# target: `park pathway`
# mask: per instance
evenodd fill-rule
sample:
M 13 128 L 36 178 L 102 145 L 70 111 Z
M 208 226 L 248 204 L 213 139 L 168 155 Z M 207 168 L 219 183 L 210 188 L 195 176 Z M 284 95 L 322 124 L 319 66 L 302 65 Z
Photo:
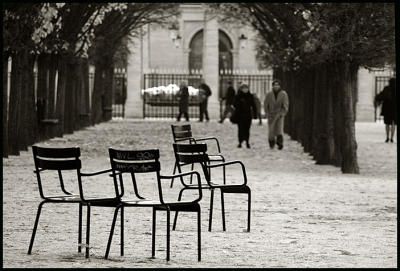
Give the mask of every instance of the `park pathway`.
M 242 160 L 246 167 L 249 185 L 252 190 L 252 228 L 250 233 L 245 232 L 246 224 L 246 195 L 226 194 L 226 210 L 227 232 L 222 232 L 219 193 L 216 193 L 213 226 L 213 232 L 207 232 L 210 193 L 205 190 L 202 202 L 202 261 L 197 263 L 196 229 L 195 214 L 182 214 L 178 221 L 177 231 L 171 231 L 171 262 L 165 262 L 165 214 L 159 213 L 155 260 L 151 258 L 151 211 L 145 208 L 133 208 L 125 210 L 125 257 L 119 257 L 119 228 L 117 224 L 109 261 L 103 259 L 113 210 L 105 208 L 92 208 L 91 259 L 85 259 L 84 254 L 77 254 L 78 207 L 56 205 L 44 206 L 36 237 L 32 255 L 26 255 L 38 204 L 40 200 L 35 177 L 31 149 L 17 157 L 11 157 L 3 160 L 3 266 L 24 268 L 51 267 L 85 268 L 92 267 L 158 268 L 163 267 L 266 267 L 397 267 L 397 143 L 384 143 L 384 128 L 382 123 L 356 123 L 359 162 L 361 174 L 357 175 L 342 174 L 337 167 L 315 165 L 311 157 L 303 152 L 301 145 L 285 136 L 285 146 L 283 150 L 270 150 L 267 146 L 267 124 L 260 126 L 253 122 L 251 133 L 252 149 L 236 148 L 237 127 L 227 122 L 223 124 L 212 121 L 208 123 L 191 122 L 195 136 L 216 136 L 220 141 L 223 153 L 228 160 Z M 172 174 L 173 164 L 172 139 L 170 125 L 172 121 L 115 120 L 91 127 L 73 134 L 39 143 L 44 146 L 81 146 L 84 173 L 108 168 L 108 147 L 127 148 L 160 148 L 163 174 Z M 94 193 L 99 194 L 112 192 L 108 178 L 87 181 L 99 183 L 93 186 Z M 239 169 L 228 170 L 228 176 L 234 180 L 240 176 Z M 77 192 L 72 179 L 67 181 L 67 186 Z M 173 195 L 178 187 L 166 188 L 169 195 Z M 147 192 L 151 193 L 151 186 L 147 186 Z

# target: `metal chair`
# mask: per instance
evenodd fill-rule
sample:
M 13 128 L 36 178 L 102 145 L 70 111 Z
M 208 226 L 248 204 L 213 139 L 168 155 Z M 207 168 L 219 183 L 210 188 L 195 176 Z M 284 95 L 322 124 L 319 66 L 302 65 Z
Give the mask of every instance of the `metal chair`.
M 211 191 L 209 222 L 209 231 L 211 231 L 212 223 L 213 201 L 215 188 L 221 190 L 221 207 L 222 215 L 223 231 L 226 231 L 224 201 L 224 194 L 231 193 L 248 194 L 248 216 L 247 231 L 250 231 L 251 196 L 251 191 L 247 184 L 247 177 L 244 164 L 240 161 L 231 161 L 212 165 L 208 164 L 207 145 L 205 144 L 178 144 L 174 143 L 173 145 L 176 162 L 179 174 L 182 174 L 181 165 L 187 165 L 193 163 L 198 163 L 201 165 L 206 182 L 200 185 L 184 183 L 181 178 L 181 180 L 184 184 L 184 187 L 180 191 L 178 200 L 181 199 L 182 194 L 185 190 L 192 189 L 210 189 Z M 220 167 L 230 166 L 233 165 L 241 165 L 243 176 L 243 182 L 240 184 L 218 184 L 213 181 L 210 174 L 210 169 Z M 178 213 L 176 211 L 173 225 L 173 229 L 175 231 Z
M 120 205 L 115 211 L 106 252 L 106 258 L 108 257 L 115 224 L 119 208 L 130 207 L 153 207 L 152 232 L 152 257 L 155 257 L 156 211 L 167 211 L 167 252 L 166 260 L 170 261 L 170 211 L 191 212 L 197 212 L 198 242 L 198 261 L 201 261 L 201 222 L 200 217 L 201 211 L 199 203 L 202 197 L 202 190 L 198 188 L 198 195 L 195 199 L 188 201 L 165 201 L 163 194 L 161 181 L 173 178 L 181 178 L 185 176 L 197 175 L 198 186 L 201 184 L 200 173 L 193 171 L 171 176 L 164 176 L 160 175 L 159 149 L 143 150 L 117 150 L 109 147 L 110 160 L 116 191 L 118 187 L 117 175 L 118 176 L 121 190 Z M 137 183 L 137 179 L 141 173 L 155 173 L 155 179 L 158 189 L 158 199 L 147 199 L 141 196 Z M 136 199 L 130 200 L 123 198 L 124 192 L 124 175 L 130 175 L 133 183 L 133 188 Z
M 111 169 L 101 171 L 92 173 L 84 173 L 80 172 L 81 168 L 80 151 L 79 147 L 67 148 L 49 148 L 34 146 L 32 146 L 33 155 L 35 167 L 35 171 L 38 183 L 40 197 L 43 199 L 38 208 L 34 226 L 28 251 L 28 254 L 31 254 L 34 241 L 42 207 L 47 203 L 64 203 L 79 204 L 78 247 L 78 252 L 81 252 L 82 247 L 86 247 L 86 258 L 89 257 L 90 218 L 91 206 L 112 207 L 117 207 L 119 202 L 117 197 L 109 198 L 85 198 L 82 185 L 82 177 L 87 176 L 94 176 L 111 172 Z M 50 196 L 45 195 L 42 183 L 42 178 L 41 173 L 44 171 L 53 171 L 58 172 L 58 178 L 60 185 L 61 191 L 58 191 L 59 194 Z M 79 190 L 79 194 L 73 194 L 66 190 L 63 179 L 63 171 L 76 171 Z M 87 206 L 86 244 L 82 244 L 82 207 Z M 123 237 L 121 237 L 122 242 L 121 249 L 123 246 Z M 123 227 L 122 220 L 121 221 L 121 228 Z
M 191 125 L 187 124 L 185 125 L 171 125 L 172 132 L 174 143 L 185 143 L 185 141 L 190 144 L 205 141 L 215 141 L 218 150 L 218 154 L 208 155 L 208 163 L 217 162 L 225 162 L 225 158 L 221 153 L 220 145 L 218 140 L 216 137 L 194 138 L 192 134 Z M 223 167 L 223 183 L 226 184 L 226 178 L 225 167 Z M 177 167 L 177 160 L 174 166 L 173 174 L 175 174 Z M 174 177 L 171 181 L 170 187 L 173 188 Z M 191 166 L 191 170 L 195 169 L 193 163 Z M 192 183 L 192 178 L 189 182 Z

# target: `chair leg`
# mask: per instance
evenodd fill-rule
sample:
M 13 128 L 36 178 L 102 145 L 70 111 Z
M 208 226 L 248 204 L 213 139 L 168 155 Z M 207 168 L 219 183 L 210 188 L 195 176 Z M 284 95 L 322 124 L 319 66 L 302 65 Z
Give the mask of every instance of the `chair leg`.
M 211 189 L 210 207 L 209 222 L 209 229 L 207 230 L 211 231 L 212 225 L 212 220 L 213 206 L 214 190 L 215 189 Z
M 173 172 L 173 176 L 175 174 L 177 167 L 177 162 L 175 162 Z M 170 188 L 174 187 L 173 186 L 174 178 L 172 178 L 171 181 Z
M 223 183 L 226 184 L 226 173 L 225 164 L 223 167 Z M 223 159 L 223 164 L 225 161 L 225 159 Z
M 223 231 L 226 231 L 225 216 L 224 201 L 224 194 L 221 190 L 221 203 L 222 219 Z
M 120 252 L 121 256 L 124 256 L 124 208 L 122 205 L 121 210 L 121 237 L 120 235 L 121 241 L 120 239 L 121 243 L 120 246 L 121 246 L 120 250 L 121 250 Z
M 156 227 L 156 210 L 153 206 L 153 210 L 152 227 L 152 258 L 155 258 L 155 243 Z
M 166 260 L 169 261 L 170 259 L 170 210 L 168 206 L 167 211 L 167 255 Z
M 176 211 L 175 213 L 173 225 L 173 230 L 177 229 L 176 228 L 177 219 L 179 211 Z M 178 197 L 178 201 L 180 201 L 182 197 L 183 191 L 186 189 L 185 188 L 181 189 L 181 190 Z
M 190 177 L 190 184 L 192 184 L 193 177 L 193 173 Z M 192 162 L 191 167 L 191 171 L 195 170 L 194 169 L 194 165 Z
M 38 224 L 41 212 L 42 207 L 45 202 L 44 201 L 40 203 L 38 207 L 37 214 L 35 221 L 33 230 L 29 247 L 28 252 L 28 254 L 31 254 L 32 249 L 35 237 Z
M 112 239 L 114 231 L 116 221 L 118 213 L 118 211 L 120 207 L 116 207 L 116 209 L 115 209 L 112 223 L 111 227 L 108 241 L 105 255 L 105 259 L 107 259 L 109 255 L 111 243 L 112 243 Z
M 89 202 L 87 205 L 87 218 L 86 235 L 86 253 L 85 257 L 88 258 L 89 258 L 89 252 L 90 230 L 90 217 L 91 207 Z
M 82 249 L 82 205 L 83 204 L 79 203 L 79 218 L 78 235 L 78 252 L 81 253 Z
M 251 191 L 249 191 L 248 196 L 248 227 L 247 231 L 250 232 L 250 223 L 251 207 Z
M 198 261 L 201 261 L 201 217 L 200 219 L 201 214 L 200 209 L 197 214 L 198 237 Z

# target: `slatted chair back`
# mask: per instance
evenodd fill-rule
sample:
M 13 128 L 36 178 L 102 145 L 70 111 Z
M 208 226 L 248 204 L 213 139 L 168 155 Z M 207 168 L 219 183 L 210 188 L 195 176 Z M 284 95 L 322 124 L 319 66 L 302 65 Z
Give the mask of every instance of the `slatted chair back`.
M 178 170 L 181 174 L 181 166 L 183 165 L 194 164 L 199 163 L 202 167 L 203 173 L 208 183 L 209 180 L 209 173 L 205 165 L 209 162 L 209 158 L 207 154 L 207 144 L 203 143 L 199 144 L 181 144 L 173 143 L 174 152 L 176 161 L 178 166 Z
M 181 141 L 189 140 L 189 143 L 193 138 L 191 126 L 190 124 L 185 124 L 187 125 L 171 125 L 172 132 L 174 141 L 174 143 Z
M 161 169 L 159 159 L 160 155 L 158 149 L 138 150 L 118 150 L 113 148 L 109 148 L 109 153 L 115 188 L 117 197 L 121 197 L 124 193 L 124 189 L 122 177 L 123 173 L 130 173 L 132 180 L 135 194 L 139 199 L 143 198 L 139 193 L 137 184 L 136 179 L 136 174 L 145 173 L 156 173 L 157 182 L 159 191 L 160 200 L 162 200 L 162 190 L 160 180 L 160 171 Z M 119 176 L 120 187 L 121 189 L 121 193 L 119 193 L 118 187 L 117 176 Z
M 64 194 L 69 195 L 73 194 L 65 189 L 63 178 L 62 171 L 69 170 L 76 170 L 78 177 L 80 182 L 80 170 L 81 168 L 80 151 L 79 147 L 63 148 L 51 148 L 35 146 L 32 146 L 33 155 L 35 167 L 35 171 L 37 178 L 39 189 L 40 196 L 44 199 L 47 197 L 44 195 L 41 177 L 41 172 L 50 170 L 51 171 L 57 171 L 61 189 Z

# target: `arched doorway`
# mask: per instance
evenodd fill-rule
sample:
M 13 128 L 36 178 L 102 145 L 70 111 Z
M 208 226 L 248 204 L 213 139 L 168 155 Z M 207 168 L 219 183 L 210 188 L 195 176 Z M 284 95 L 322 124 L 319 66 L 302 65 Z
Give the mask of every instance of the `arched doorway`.
M 198 70 L 202 69 L 203 59 L 203 30 L 199 30 L 193 37 L 191 41 L 189 46 L 190 50 L 189 57 L 189 69 L 190 73 L 194 70 Z
M 232 43 L 229 37 L 226 33 L 221 30 L 219 30 L 219 70 L 232 70 L 233 68 L 233 64 L 232 47 L 233 49 Z

